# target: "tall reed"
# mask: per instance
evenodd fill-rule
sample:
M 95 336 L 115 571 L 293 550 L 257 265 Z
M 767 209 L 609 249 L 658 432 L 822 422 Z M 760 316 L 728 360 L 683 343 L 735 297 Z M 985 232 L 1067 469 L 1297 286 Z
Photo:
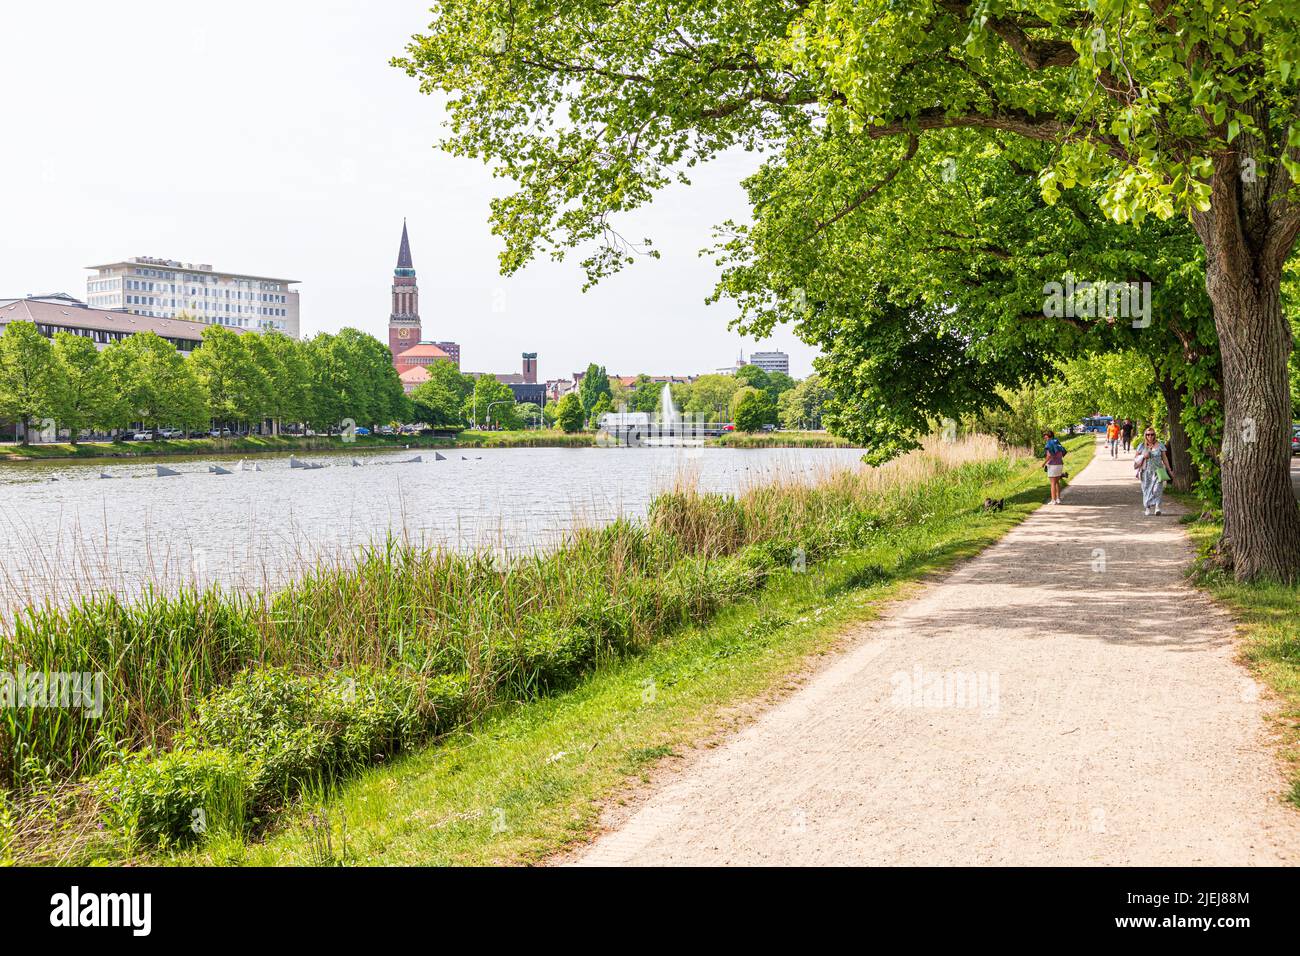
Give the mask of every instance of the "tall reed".
M 99 719 L 64 708 L 0 708 L 0 788 L 20 785 L 32 776 L 67 778 L 94 772 L 124 752 L 167 745 L 192 717 L 198 702 L 250 667 L 280 667 L 306 674 L 361 666 L 426 676 L 462 675 L 477 705 L 505 696 L 537 694 L 565 682 L 597 655 L 635 648 L 686 622 L 701 620 L 761 584 L 767 567 L 799 550 L 808 560 L 929 514 L 978 501 L 985 483 L 1006 476 L 1010 465 L 993 440 L 977 436 L 953 443 L 937 442 L 884 466 L 786 472 L 731 497 L 707 494 L 684 482 L 656 498 L 645 522 L 620 520 L 603 527 L 577 529 L 555 550 L 503 560 L 488 552 L 467 554 L 424 548 L 395 537 L 364 549 L 349 563 L 335 561 L 314 568 L 282 590 L 247 593 L 186 588 L 170 595 L 150 588 L 138 599 L 124 602 L 111 595 L 87 595 L 68 607 L 30 607 L 13 623 L 0 646 L 0 671 L 102 672 L 105 710 Z

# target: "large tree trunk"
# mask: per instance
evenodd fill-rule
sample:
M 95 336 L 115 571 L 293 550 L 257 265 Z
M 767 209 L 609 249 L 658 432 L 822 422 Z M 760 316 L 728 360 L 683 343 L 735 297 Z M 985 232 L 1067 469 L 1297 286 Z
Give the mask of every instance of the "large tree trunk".
M 1240 581 L 1268 577 L 1291 581 L 1300 580 L 1300 512 L 1289 474 L 1290 405 L 1288 363 L 1292 346 L 1291 333 L 1280 306 L 1280 274 L 1260 270 L 1259 260 L 1244 249 L 1214 250 L 1207 247 L 1207 288 L 1214 306 L 1222 359 L 1224 415 L 1222 475 L 1225 528 L 1220 550 Z M 1243 261 L 1252 261 L 1253 269 L 1240 269 Z
M 1158 382 L 1167 406 L 1167 420 L 1169 424 L 1169 449 L 1173 470 L 1172 481 L 1175 491 L 1190 492 L 1199 478 L 1190 452 L 1190 439 L 1183 422 L 1183 413 L 1185 389 L 1177 383 L 1166 373 L 1158 373 Z

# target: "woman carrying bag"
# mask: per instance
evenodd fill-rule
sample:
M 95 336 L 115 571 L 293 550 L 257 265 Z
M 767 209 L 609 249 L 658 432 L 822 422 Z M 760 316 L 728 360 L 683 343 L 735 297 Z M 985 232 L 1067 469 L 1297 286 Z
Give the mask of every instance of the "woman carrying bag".
M 1139 443 L 1135 451 L 1134 464 L 1135 471 L 1141 482 L 1144 508 L 1144 515 L 1161 515 L 1161 501 L 1165 483 L 1171 480 L 1172 473 L 1168 451 L 1165 445 L 1157 440 L 1155 429 L 1148 426 L 1144 434 L 1143 441 Z

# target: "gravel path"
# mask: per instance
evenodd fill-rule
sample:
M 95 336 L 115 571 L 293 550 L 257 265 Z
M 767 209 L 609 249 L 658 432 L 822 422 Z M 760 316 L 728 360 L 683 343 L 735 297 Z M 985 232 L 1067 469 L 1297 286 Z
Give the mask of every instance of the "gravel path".
M 1171 505 L 1165 516 L 1144 518 L 1129 458 L 1112 461 L 1102 448 L 1067 490 L 1061 507 L 1043 507 L 993 547 L 852 638 L 844 654 L 736 736 L 683 762 L 626 819 L 606 818 L 611 829 L 569 860 L 581 864 L 1238 865 L 1300 863 L 1300 813 L 1278 800 L 1284 784 L 1264 722 L 1270 702 L 1235 659 L 1227 617 L 1181 579 L 1191 553 Z

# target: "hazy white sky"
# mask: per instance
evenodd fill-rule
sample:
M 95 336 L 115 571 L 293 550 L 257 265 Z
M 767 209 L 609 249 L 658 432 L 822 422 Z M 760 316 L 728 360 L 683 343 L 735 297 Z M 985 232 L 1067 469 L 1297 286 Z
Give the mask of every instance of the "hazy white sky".
M 465 370 L 516 372 L 521 351 L 538 351 L 541 377 L 564 377 L 596 360 L 616 374 L 712 372 L 755 346 L 725 328 L 734 311 L 729 304 L 703 305 L 716 275 L 711 259 L 698 256 L 716 222 L 746 215 L 739 179 L 756 161 L 742 154 L 705 167 L 691 189 L 673 190 L 620 228 L 628 238 L 651 235 L 663 258 L 642 261 L 584 295 L 577 261 L 539 261 L 511 280 L 497 274 L 498 243 L 487 228 L 488 200 L 504 188 L 483 165 L 434 150 L 443 117 L 439 103 L 388 62 L 429 19 L 425 0 L 227 0 L 221 4 L 144 0 L 127 5 L 76 1 L 0 5 L 0 122 L 0 297 L 65 291 L 84 299 L 86 265 L 139 255 L 208 263 L 219 269 L 299 279 L 304 334 L 352 325 L 386 340 L 390 280 L 405 215 L 418 275 L 425 338 L 460 341 Z M 812 351 L 784 328 L 761 346 L 789 351 L 796 378 L 811 372 Z

